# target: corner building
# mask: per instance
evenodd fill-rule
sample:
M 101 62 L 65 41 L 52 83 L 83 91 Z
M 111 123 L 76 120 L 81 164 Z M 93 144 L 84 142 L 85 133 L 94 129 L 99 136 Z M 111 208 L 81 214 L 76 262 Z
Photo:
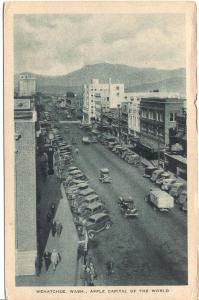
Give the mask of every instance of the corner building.
M 37 254 L 36 206 L 36 141 L 35 132 L 36 112 L 34 109 L 34 105 L 30 99 L 15 99 L 15 177 L 15 195 L 16 227 L 15 239 L 16 247 L 16 276 L 29 275 L 35 274 L 35 261 Z

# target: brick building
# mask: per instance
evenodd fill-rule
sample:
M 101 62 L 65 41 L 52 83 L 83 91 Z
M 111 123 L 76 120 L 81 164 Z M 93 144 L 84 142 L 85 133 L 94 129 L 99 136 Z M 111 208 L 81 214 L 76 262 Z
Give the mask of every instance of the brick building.
M 142 97 L 140 103 L 140 147 L 149 152 L 153 153 L 157 152 L 162 149 L 164 149 L 170 145 L 170 139 L 171 133 L 176 127 L 176 119 L 183 107 L 185 99 L 178 97 L 166 97 L 158 95 L 156 96 L 153 94 L 152 96 Z
M 36 144 L 35 131 L 36 113 L 34 109 L 34 105 L 30 99 L 15 99 L 15 109 L 14 113 L 15 121 L 15 196 L 16 218 L 16 275 L 31 275 L 35 274 L 35 259 L 37 255 L 37 245 L 36 222 Z

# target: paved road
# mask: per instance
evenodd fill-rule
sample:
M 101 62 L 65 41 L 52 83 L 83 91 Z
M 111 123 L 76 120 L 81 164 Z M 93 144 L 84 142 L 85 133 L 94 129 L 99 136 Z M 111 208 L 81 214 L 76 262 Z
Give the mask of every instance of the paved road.
M 99 278 L 97 284 L 102 285 L 183 285 L 187 283 L 187 238 L 186 215 L 177 207 L 168 213 L 163 213 L 153 210 L 144 200 L 145 195 L 153 185 L 149 179 L 143 177 L 143 167 L 138 168 L 131 166 L 100 144 L 88 145 L 82 145 L 81 140 L 81 136 L 86 133 L 79 129 L 78 125 L 73 125 L 70 125 L 70 137 L 73 135 L 77 137 L 80 154 L 76 159 L 76 163 L 85 173 L 89 177 L 90 186 L 95 189 L 105 203 L 110 212 L 113 224 L 110 230 L 101 232 L 97 235 L 93 250 Z M 132 195 L 135 201 L 136 207 L 139 211 L 139 217 L 136 219 L 127 219 L 121 215 L 117 202 L 119 195 Z M 112 184 L 101 184 L 98 179 L 99 171 L 101 167 L 108 167 L 112 176 L 113 180 Z M 111 257 L 114 262 L 114 274 L 108 277 L 106 274 L 106 263 Z M 67 142 L 67 132 L 64 135 Z M 63 130 L 65 125 L 61 125 L 61 129 Z

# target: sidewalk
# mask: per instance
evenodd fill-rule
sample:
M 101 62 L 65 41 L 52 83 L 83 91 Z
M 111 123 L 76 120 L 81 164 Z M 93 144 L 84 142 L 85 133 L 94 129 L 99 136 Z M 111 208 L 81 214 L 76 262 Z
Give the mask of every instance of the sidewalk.
M 63 226 L 63 229 L 60 238 L 56 236 L 54 238 L 50 230 L 49 237 L 46 237 L 47 241 L 45 248 L 51 252 L 54 248 L 60 253 L 61 257 L 61 261 L 54 272 L 52 268 L 51 264 L 47 272 L 45 270 L 45 266 L 44 261 L 41 270 L 40 276 L 25 276 L 17 277 L 16 282 L 17 286 L 60 286 L 58 285 L 72 286 L 81 285 L 79 280 L 80 272 L 80 260 L 78 263 L 77 258 L 78 238 L 75 226 L 73 220 L 68 201 L 66 197 L 64 189 L 61 183 L 61 197 L 60 194 L 60 183 L 57 182 L 56 176 L 49 176 L 44 184 L 42 193 L 41 197 L 43 202 L 48 202 L 50 203 L 55 198 L 55 193 L 59 198 L 56 199 L 57 205 L 57 210 L 55 215 L 55 219 L 59 219 Z M 46 224 L 46 215 L 44 209 L 41 217 L 43 224 Z M 46 207 L 50 205 L 46 203 Z

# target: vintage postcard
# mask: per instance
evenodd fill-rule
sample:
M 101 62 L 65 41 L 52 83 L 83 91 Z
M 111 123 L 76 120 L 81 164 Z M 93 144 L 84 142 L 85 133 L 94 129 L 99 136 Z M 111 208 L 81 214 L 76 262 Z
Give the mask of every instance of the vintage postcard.
M 6 248 L 5 281 L 6 299 L 98 299 L 175 299 L 186 300 L 197 299 L 197 177 L 196 86 L 196 10 L 194 2 L 46 2 L 26 2 L 6 2 L 4 6 L 4 92 L 5 174 L 5 234 Z

